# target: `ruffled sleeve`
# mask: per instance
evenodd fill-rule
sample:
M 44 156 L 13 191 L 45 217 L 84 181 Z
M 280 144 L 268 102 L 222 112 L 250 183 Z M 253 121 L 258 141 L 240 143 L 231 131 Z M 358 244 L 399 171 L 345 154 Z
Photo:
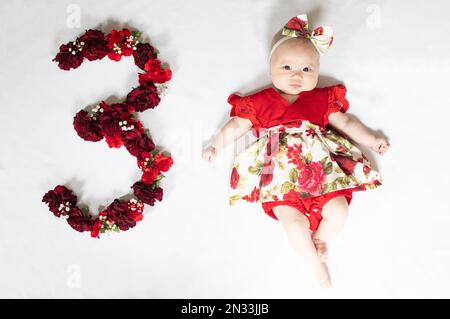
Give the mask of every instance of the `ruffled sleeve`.
M 329 125 L 329 115 L 334 112 L 340 112 L 345 113 L 349 107 L 349 103 L 345 96 L 347 91 L 346 87 L 340 84 L 328 87 L 328 98 L 327 109 L 323 117 L 323 126 Z
M 228 98 L 227 102 L 233 106 L 230 112 L 231 117 L 235 116 L 247 119 L 251 121 L 254 129 L 259 130 L 262 126 L 261 122 L 258 119 L 257 108 L 251 97 L 248 96 L 244 97 L 239 96 L 235 94 L 230 94 Z

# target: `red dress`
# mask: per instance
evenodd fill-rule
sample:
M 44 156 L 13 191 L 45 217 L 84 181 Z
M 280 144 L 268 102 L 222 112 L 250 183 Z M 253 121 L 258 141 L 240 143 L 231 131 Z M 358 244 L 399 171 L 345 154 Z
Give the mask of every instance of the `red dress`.
M 329 115 L 334 112 L 346 112 L 350 104 L 345 97 L 346 87 L 340 84 L 322 88 L 316 88 L 310 91 L 301 92 L 295 101 L 291 104 L 272 87 L 267 88 L 250 95 L 241 97 L 235 94 L 230 94 L 227 101 L 233 106 L 229 115 L 249 119 L 252 123 L 252 133 L 259 139 L 262 134 L 275 127 L 281 128 L 283 133 L 290 128 L 301 128 L 304 124 L 316 129 L 317 133 L 329 131 L 328 122 Z M 251 202 L 261 202 L 264 211 L 270 216 L 277 219 L 272 209 L 278 205 L 288 205 L 296 208 L 308 217 L 311 230 L 316 231 L 322 217 L 321 212 L 324 204 L 336 196 L 345 196 L 349 205 L 352 198 L 352 192 L 356 190 L 365 190 L 367 185 L 373 188 L 381 185 L 381 179 L 376 171 L 370 177 L 370 181 L 357 179 L 353 171 L 348 171 L 348 162 L 353 169 L 358 163 L 366 178 L 372 170 L 364 154 L 356 152 L 357 148 L 345 140 L 352 150 L 347 153 L 339 153 L 339 149 L 321 162 L 326 169 L 339 165 L 336 169 L 345 177 L 353 178 L 352 183 L 340 184 L 333 184 L 334 188 L 320 185 L 319 193 L 300 191 L 299 187 L 284 190 L 282 196 L 276 196 L 272 193 L 266 193 L 263 201 L 260 191 L 262 187 L 268 184 L 272 181 L 272 175 L 264 172 L 266 167 L 272 169 L 278 166 L 273 163 L 268 164 L 275 154 L 270 154 L 269 146 L 265 155 L 264 168 L 257 170 L 259 182 L 253 189 L 252 193 L 245 196 L 233 195 L 234 200 L 239 199 Z M 247 173 L 247 166 L 239 171 L 239 162 L 233 169 L 230 180 L 230 184 L 235 191 L 247 179 L 242 177 Z M 302 168 L 315 163 L 305 162 L 294 175 L 296 186 L 307 185 L 304 179 L 300 181 Z M 301 135 L 304 141 L 312 136 L 317 137 L 313 130 L 307 129 L 305 134 Z M 280 133 L 271 136 L 268 141 L 269 145 L 279 141 Z M 249 166 L 248 170 L 253 172 L 253 166 Z M 339 138 L 346 139 L 345 135 L 341 134 Z M 321 176 L 323 184 L 325 179 Z M 266 176 L 270 177 L 269 183 Z M 342 145 L 337 146 L 344 149 Z M 313 134 L 308 134 L 309 130 Z M 288 153 L 292 158 L 292 153 Z

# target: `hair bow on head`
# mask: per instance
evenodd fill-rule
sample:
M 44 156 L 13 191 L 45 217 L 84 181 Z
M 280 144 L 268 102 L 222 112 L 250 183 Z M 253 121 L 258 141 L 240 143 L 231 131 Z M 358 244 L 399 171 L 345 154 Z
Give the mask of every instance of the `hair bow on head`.
M 311 40 L 311 41 L 318 51 L 322 54 L 327 52 L 333 41 L 333 31 L 331 27 L 327 26 L 321 26 L 316 28 L 310 33 L 308 29 L 308 20 L 306 14 L 302 14 L 295 17 L 291 18 L 288 22 L 284 27 L 281 34 L 290 37 L 297 37 L 302 36 L 307 38 Z

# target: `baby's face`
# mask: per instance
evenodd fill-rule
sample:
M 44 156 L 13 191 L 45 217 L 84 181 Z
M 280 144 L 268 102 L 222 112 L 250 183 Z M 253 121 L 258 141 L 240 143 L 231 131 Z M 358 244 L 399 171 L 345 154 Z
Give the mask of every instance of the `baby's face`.
M 316 87 L 318 80 L 320 64 L 320 55 L 308 38 L 293 38 L 282 43 L 274 52 L 270 60 L 270 73 L 273 84 L 276 88 L 287 94 L 298 94 L 304 91 L 310 91 Z

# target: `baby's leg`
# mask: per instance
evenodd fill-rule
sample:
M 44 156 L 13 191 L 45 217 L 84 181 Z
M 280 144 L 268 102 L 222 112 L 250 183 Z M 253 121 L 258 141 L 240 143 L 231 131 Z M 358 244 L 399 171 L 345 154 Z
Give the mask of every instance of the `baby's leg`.
M 311 235 L 309 228 L 310 227 L 308 218 L 295 208 L 287 205 L 280 205 L 273 208 L 274 213 L 283 226 L 291 243 L 296 251 L 305 261 L 313 266 L 320 284 L 324 287 L 331 287 L 331 281 L 326 264 L 320 262 Z
M 321 261 L 325 260 L 327 252 L 326 246 L 326 242 L 336 237 L 336 236 L 342 229 L 348 217 L 348 203 L 345 196 L 337 196 L 328 201 L 322 208 L 322 219 L 317 230 L 313 235 L 313 239 L 316 243 L 318 254 Z

